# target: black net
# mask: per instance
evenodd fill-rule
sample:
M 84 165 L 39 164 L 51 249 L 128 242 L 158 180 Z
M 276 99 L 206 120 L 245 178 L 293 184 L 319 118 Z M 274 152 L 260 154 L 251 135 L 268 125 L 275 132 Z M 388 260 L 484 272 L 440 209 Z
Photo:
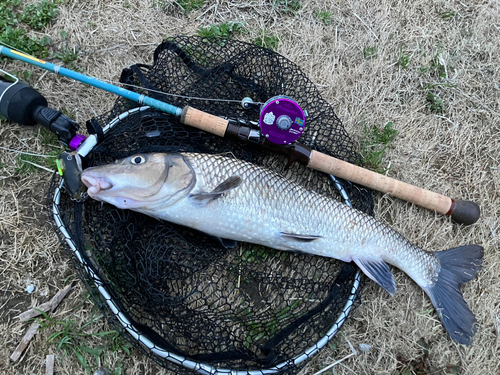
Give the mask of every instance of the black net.
M 54 213 L 53 222 L 81 277 L 112 324 L 138 347 L 163 366 L 179 373 L 194 371 L 205 373 L 222 373 L 224 369 L 259 372 L 277 366 L 276 371 L 296 372 L 324 343 L 323 337 L 331 338 L 347 316 L 348 308 L 356 298 L 357 268 L 333 259 L 288 253 L 244 243 L 233 249 L 226 249 L 209 237 L 189 229 L 88 199 L 83 202 L 72 201 L 60 186 L 60 179 L 55 175 L 48 204 Z M 250 125 L 258 120 L 258 112 L 235 103 L 246 96 L 261 103 L 276 95 L 290 95 L 308 114 L 305 131 L 299 141 L 309 147 L 355 164 L 360 161 L 351 141 L 330 105 L 322 99 L 317 90 L 296 65 L 273 51 L 236 41 L 181 36 L 164 41 L 155 51 L 153 65 L 138 64 L 124 70 L 121 79 L 130 89 L 180 107 L 186 105 Z M 236 143 L 195 129 L 181 126 L 176 117 L 142 107 L 121 97 L 110 112 L 90 121 L 92 131 L 100 134 L 100 142 L 84 160 L 85 167 L 106 163 L 140 152 L 183 152 L 224 153 L 274 170 L 312 190 L 339 199 L 339 193 L 329 176 L 297 165 L 285 170 L 285 158 L 250 144 Z M 344 181 L 339 181 L 355 207 L 372 215 L 373 203 L 369 192 Z M 228 101 L 211 101 L 199 98 L 223 99 Z M 180 96 L 162 95 L 157 90 Z

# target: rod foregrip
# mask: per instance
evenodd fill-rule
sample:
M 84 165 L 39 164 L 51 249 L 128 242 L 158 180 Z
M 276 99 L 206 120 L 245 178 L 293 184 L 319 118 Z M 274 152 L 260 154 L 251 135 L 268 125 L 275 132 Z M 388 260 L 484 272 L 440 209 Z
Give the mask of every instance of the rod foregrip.
M 455 200 L 440 194 L 426 190 L 360 167 L 313 150 L 312 150 L 308 167 L 342 178 L 367 187 L 393 196 L 448 216 L 458 223 L 467 225 L 475 223 L 479 219 L 480 211 L 478 205 L 473 202 L 467 201 Z
M 185 106 L 182 111 L 180 119 L 180 123 L 187 125 L 200 129 L 219 136 L 224 138 L 229 121 L 224 119 L 217 116 L 212 115 L 189 106 Z

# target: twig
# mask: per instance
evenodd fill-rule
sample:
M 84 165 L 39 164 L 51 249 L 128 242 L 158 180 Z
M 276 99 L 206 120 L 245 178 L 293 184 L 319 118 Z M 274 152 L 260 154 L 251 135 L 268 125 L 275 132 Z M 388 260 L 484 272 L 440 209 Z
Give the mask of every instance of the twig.
M 355 13 L 353 13 L 356 18 L 361 21 L 364 26 L 374 35 L 377 40 L 379 39 L 378 37 L 368 25 Z
M 25 350 L 36 333 L 40 325 L 40 324 L 36 322 L 31 325 L 26 333 L 21 340 L 21 341 L 14 351 L 10 357 L 10 360 L 14 362 L 18 361 L 22 354 L 24 350 Z
M 18 153 L 32 156 L 36 156 L 46 158 L 55 157 L 52 155 L 53 156 L 49 155 L 35 154 L 33 153 L 25 152 L 18 150 L 8 148 L 0 146 L 0 149 L 6 150 L 7 151 L 14 152 Z
M 54 355 L 47 355 L 46 358 L 46 375 L 53 375 L 54 371 L 54 363 L 55 359 Z
M 351 353 L 343 358 L 331 364 L 319 371 L 312 375 L 317 375 L 322 373 L 340 363 L 350 357 L 355 355 L 355 353 Z
M 36 333 L 41 324 L 36 322 L 31 325 L 19 344 L 14 351 L 10 358 L 14 362 L 18 361 L 22 354 L 24 350 L 25 350 Z M 71 288 L 72 287 L 68 285 L 67 287 L 60 291 L 48 302 L 42 305 L 40 305 L 38 309 L 44 311 L 54 311 L 64 297 L 67 295 Z M 25 312 L 20 315 L 22 322 L 33 317 L 40 315 L 41 313 L 34 308 Z M 47 361 L 48 364 L 48 358 Z
M 41 315 L 41 311 L 46 312 L 50 311 L 54 311 L 64 297 L 68 294 L 71 289 L 70 284 L 63 289 L 58 292 L 51 300 L 39 306 L 30 309 L 24 312 L 19 315 L 20 320 L 24 322 L 39 315 Z

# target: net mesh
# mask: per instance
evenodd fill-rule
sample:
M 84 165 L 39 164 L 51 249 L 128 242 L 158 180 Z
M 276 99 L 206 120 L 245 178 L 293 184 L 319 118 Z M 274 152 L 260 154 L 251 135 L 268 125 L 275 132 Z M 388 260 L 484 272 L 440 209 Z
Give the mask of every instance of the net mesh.
M 54 176 L 49 197 L 49 208 L 54 214 L 53 223 L 80 276 L 112 325 L 132 341 L 134 345 L 163 366 L 177 373 L 219 373 L 225 369 L 260 372 L 277 366 L 276 372 L 296 373 L 318 346 L 319 339 L 331 337 L 347 316 L 345 307 L 358 294 L 353 292 L 353 285 L 357 280 L 356 267 L 333 259 L 289 253 L 243 243 L 232 249 L 226 249 L 212 239 L 196 231 L 88 199 L 82 202 L 74 201 L 65 193 L 58 176 Z M 153 65 L 137 64 L 124 70 L 120 79 L 127 88 L 180 107 L 186 105 L 253 126 L 258 119 L 258 111 L 244 108 L 234 101 L 248 96 L 256 102 L 264 102 L 273 96 L 286 95 L 293 98 L 308 114 L 305 131 L 299 141 L 309 147 L 355 164 L 360 162 L 354 146 L 332 108 L 297 66 L 275 52 L 237 41 L 182 36 L 166 40 L 155 50 Z M 120 97 L 110 112 L 89 121 L 89 131 L 100 133 L 109 123 L 114 125 L 100 136 L 100 142 L 84 160 L 84 167 L 95 166 L 141 152 L 183 152 L 224 153 L 272 169 L 307 188 L 337 199 L 342 199 L 328 175 L 296 165 L 284 170 L 285 159 L 251 144 L 235 143 L 195 129 L 182 126 L 174 116 L 143 107 Z M 341 180 L 353 206 L 373 215 L 373 203 L 369 191 Z M 225 99 L 229 101 L 214 101 L 199 98 Z M 181 96 L 164 95 L 155 91 L 160 91 Z

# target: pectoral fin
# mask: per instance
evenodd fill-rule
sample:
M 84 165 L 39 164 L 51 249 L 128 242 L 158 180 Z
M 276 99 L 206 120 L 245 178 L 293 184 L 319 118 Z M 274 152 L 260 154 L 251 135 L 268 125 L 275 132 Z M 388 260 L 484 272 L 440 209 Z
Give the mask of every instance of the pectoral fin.
M 295 240 L 299 242 L 311 242 L 320 238 L 322 238 L 322 236 L 316 235 L 305 235 L 292 233 L 280 232 L 280 235 L 286 238 Z
M 366 275 L 371 279 L 377 283 L 387 291 L 393 297 L 396 291 L 396 287 L 394 277 L 390 270 L 389 266 L 384 261 L 380 260 L 373 260 L 361 259 L 353 258 L 353 260 Z
M 209 192 L 205 192 L 193 194 L 189 194 L 188 198 L 192 204 L 198 207 L 202 208 L 211 201 L 218 199 L 221 195 L 234 189 L 241 185 L 242 179 L 238 176 L 231 176 L 216 187 L 213 191 Z
M 241 185 L 242 181 L 241 177 L 237 176 L 231 176 L 216 187 L 212 192 L 212 194 L 219 194 L 219 195 L 234 189 Z

